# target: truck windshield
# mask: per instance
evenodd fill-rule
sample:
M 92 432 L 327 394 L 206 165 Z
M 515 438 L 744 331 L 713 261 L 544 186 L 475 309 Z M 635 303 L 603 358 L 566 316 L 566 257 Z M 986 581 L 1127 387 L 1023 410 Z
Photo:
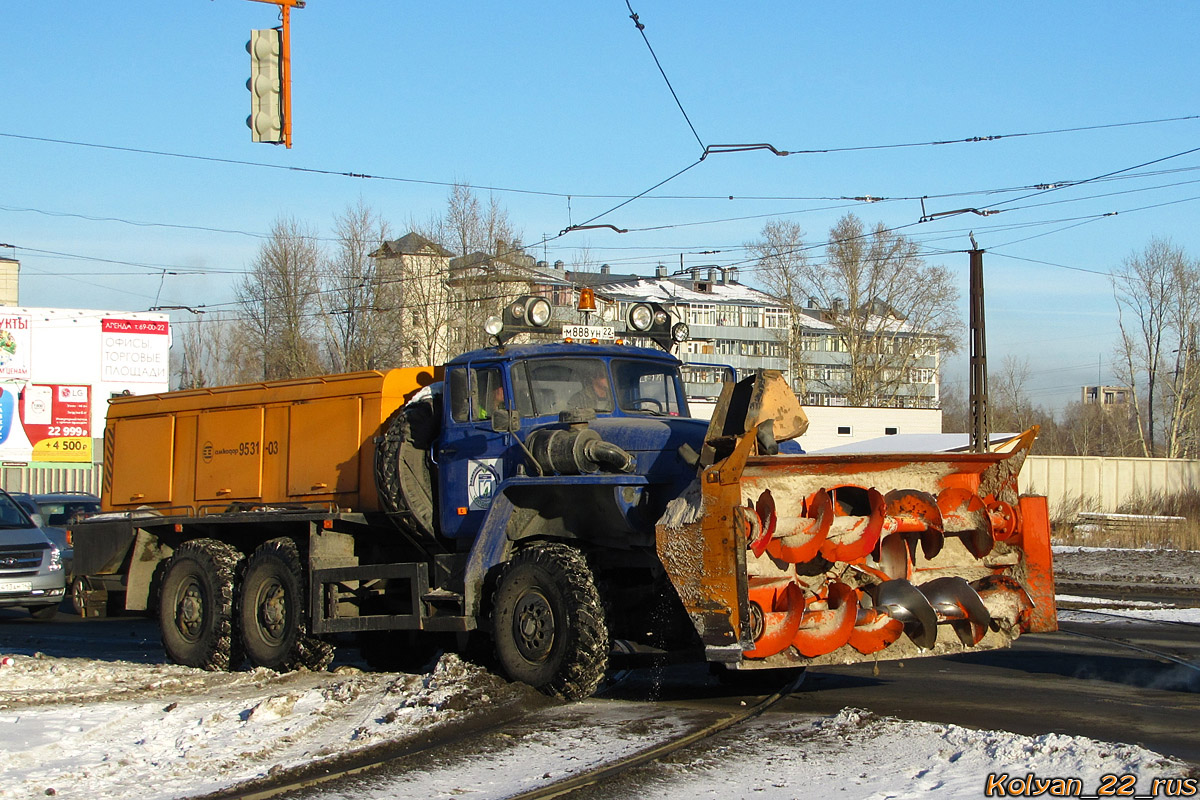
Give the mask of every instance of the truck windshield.
M 642 413 L 675 416 L 687 416 L 678 369 L 670 365 L 653 362 L 633 360 L 613 360 L 612 365 L 618 401 L 622 410 L 629 413 Z
M 606 361 L 596 358 L 566 358 L 562 359 L 539 359 L 515 363 L 511 372 L 517 410 L 524 418 L 556 414 L 570 409 L 591 408 L 600 414 L 613 412 L 615 403 L 625 412 L 634 413 L 683 415 L 683 408 L 677 370 L 669 365 L 629 359 L 613 361 L 611 376 Z

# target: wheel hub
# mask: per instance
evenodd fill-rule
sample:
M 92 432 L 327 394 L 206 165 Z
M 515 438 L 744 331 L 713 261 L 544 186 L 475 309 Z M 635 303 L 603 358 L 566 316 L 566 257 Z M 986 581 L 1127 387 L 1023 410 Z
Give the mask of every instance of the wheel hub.
M 200 587 L 194 580 L 181 587 L 176 606 L 176 627 L 187 641 L 195 641 L 199 638 L 204 622 L 204 598 Z
M 279 644 L 282 640 L 286 630 L 287 616 L 287 600 L 286 593 L 282 585 L 277 581 L 271 581 L 264 584 L 259 591 L 257 605 L 259 624 L 264 638 L 272 644 Z
M 548 600 L 539 591 L 530 591 L 522 596 L 516 606 L 514 618 L 514 638 L 519 653 L 527 660 L 533 662 L 544 661 L 549 655 L 554 643 L 554 615 Z

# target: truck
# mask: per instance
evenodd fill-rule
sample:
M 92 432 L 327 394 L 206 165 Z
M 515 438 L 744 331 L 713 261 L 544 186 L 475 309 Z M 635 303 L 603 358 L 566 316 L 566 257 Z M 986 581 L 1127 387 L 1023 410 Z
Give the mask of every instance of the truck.
M 762 371 L 725 383 L 710 420 L 692 419 L 672 344 L 687 337 L 686 327 L 655 302 L 631 306 L 625 332 L 588 324 L 558 326 L 544 297 L 519 297 L 486 325 L 496 346 L 464 353 L 443 364 L 113 398 L 104 431 L 103 513 L 71 528 L 80 604 L 93 615 L 113 596 L 128 610 L 156 613 L 169 660 L 209 670 L 237 669 L 243 662 L 277 670 L 327 667 L 335 644 L 355 640 L 373 663 L 412 670 L 442 649 L 475 648 L 507 677 L 566 700 L 593 695 L 617 654 L 705 661 L 728 673 L 951 654 L 1006 646 L 1021 633 L 1056 629 L 1046 499 L 1020 495 L 1016 478 L 1036 431 L 1017 437 L 1005 452 L 862 455 L 803 454 L 794 443 L 808 425 L 796 396 L 778 372 Z M 562 332 L 557 342 L 514 344 L 519 333 Z

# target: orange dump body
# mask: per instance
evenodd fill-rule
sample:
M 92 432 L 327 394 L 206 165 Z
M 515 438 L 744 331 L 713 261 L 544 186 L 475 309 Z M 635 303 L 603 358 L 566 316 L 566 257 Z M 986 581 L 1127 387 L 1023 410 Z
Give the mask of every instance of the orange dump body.
M 374 439 L 391 413 L 422 387 L 440 378 L 440 368 L 419 367 L 363 372 L 112 399 L 105 431 L 103 509 L 114 512 L 146 507 L 197 514 L 202 507 L 326 504 L 354 511 L 375 511 L 379 505 L 373 477 Z
M 1018 497 L 1017 475 L 1037 431 L 1026 433 L 1010 452 L 861 455 L 758 455 L 755 431 L 742 435 L 731 453 L 702 471 L 695 491 L 678 502 L 691 508 L 667 514 L 657 527 L 658 552 L 709 653 L 709 658 L 744 669 L 900 658 L 1006 646 L 1021 633 L 1056 629 L 1048 518 L 1044 497 Z

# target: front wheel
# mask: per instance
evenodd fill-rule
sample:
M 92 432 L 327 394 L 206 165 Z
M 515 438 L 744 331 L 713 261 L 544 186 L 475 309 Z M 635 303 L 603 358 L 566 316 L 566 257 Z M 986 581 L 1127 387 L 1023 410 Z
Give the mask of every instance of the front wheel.
M 244 555 L 230 545 L 211 539 L 199 539 L 186 542 L 175 550 L 166 568 L 160 595 L 160 622 L 163 645 L 170 659 L 178 664 L 214 671 L 233 669 L 241 659 L 239 643 L 234 630 L 234 614 L 235 578 Z
M 494 596 L 493 622 L 496 653 L 503 670 L 511 679 L 526 683 L 549 695 L 569 700 L 583 699 L 594 693 L 603 678 L 608 666 L 610 642 L 604 611 L 592 572 L 583 554 L 575 548 L 560 544 L 542 544 L 520 551 L 504 569 Z

